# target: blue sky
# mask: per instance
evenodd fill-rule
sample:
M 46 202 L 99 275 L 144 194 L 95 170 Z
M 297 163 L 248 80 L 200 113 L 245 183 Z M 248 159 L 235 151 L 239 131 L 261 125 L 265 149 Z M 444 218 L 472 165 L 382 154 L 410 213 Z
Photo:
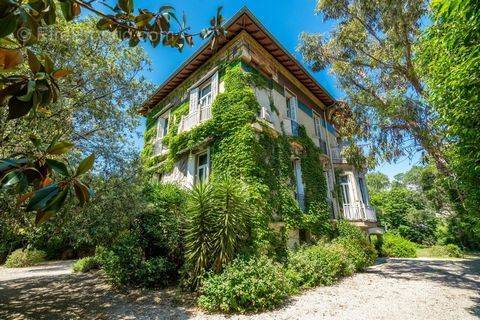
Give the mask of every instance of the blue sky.
M 226 0 L 222 1 L 212 0 L 153 1 L 141 0 L 135 0 L 136 7 L 147 8 L 154 10 L 161 5 L 173 5 L 179 15 L 184 11 L 187 15 L 188 25 L 192 27 L 192 31 L 197 31 L 208 25 L 209 20 L 215 13 L 218 6 L 223 6 L 223 16 L 228 19 L 244 6 L 248 7 L 253 13 L 279 41 L 280 43 L 302 62 L 301 56 L 296 50 L 299 35 L 302 31 L 327 33 L 334 25 L 330 22 L 323 22 L 322 17 L 314 15 L 315 0 L 296 1 L 292 0 Z M 202 43 L 201 39 L 197 39 L 194 47 L 185 49 L 182 54 L 174 49 L 161 47 L 153 48 L 147 44 L 142 44 L 150 56 L 153 64 L 152 71 L 144 73 L 145 77 L 156 85 L 160 85 L 164 80 L 180 66 L 182 62 L 189 58 Z M 342 98 L 344 94 L 337 85 L 334 76 L 324 72 L 311 73 L 334 98 Z M 396 174 L 408 170 L 412 164 L 408 159 L 402 159 L 395 164 L 382 164 L 375 170 L 383 172 L 392 177 Z M 141 138 L 136 144 L 141 147 Z M 143 133 L 143 126 L 138 130 Z

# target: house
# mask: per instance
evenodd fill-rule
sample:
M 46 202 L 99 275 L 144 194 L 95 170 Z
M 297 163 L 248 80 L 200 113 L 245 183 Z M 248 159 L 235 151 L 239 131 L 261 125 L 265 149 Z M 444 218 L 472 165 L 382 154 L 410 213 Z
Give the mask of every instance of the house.
M 275 202 L 278 197 L 283 197 L 281 201 L 288 202 L 281 190 L 286 185 L 291 197 L 300 211 L 307 213 L 313 202 L 324 202 L 328 206 L 332 219 L 347 219 L 365 230 L 368 234 L 378 232 L 376 214 L 369 204 L 369 198 L 363 171 L 357 169 L 342 156 L 342 141 L 337 129 L 340 124 L 333 124 L 332 114 L 337 102 L 302 66 L 293 56 L 286 51 L 246 7 L 226 23 L 227 35 L 214 50 L 209 43 L 205 43 L 198 51 L 173 73 L 141 107 L 140 113 L 147 117 L 147 129 L 145 135 L 145 145 L 142 156 L 147 169 L 162 182 L 176 183 L 187 188 L 207 180 L 211 175 L 230 172 L 249 181 L 261 181 L 262 198 L 267 198 L 265 206 L 271 205 L 272 217 L 271 225 L 273 229 L 280 229 L 288 219 L 278 217 L 287 211 Z M 249 83 L 244 101 L 233 93 L 235 86 L 226 82 L 231 81 L 231 66 L 239 67 L 242 73 L 253 75 L 258 81 Z M 302 236 L 300 229 L 290 228 L 288 235 L 290 245 L 297 243 Z M 249 111 L 249 105 L 255 105 L 255 115 L 239 122 Z M 235 156 L 228 148 L 241 150 L 243 156 Z M 245 162 L 256 168 L 239 169 Z M 226 108 L 231 116 L 224 115 Z M 263 143 L 265 139 L 274 143 Z M 247 100 L 253 96 L 254 101 Z

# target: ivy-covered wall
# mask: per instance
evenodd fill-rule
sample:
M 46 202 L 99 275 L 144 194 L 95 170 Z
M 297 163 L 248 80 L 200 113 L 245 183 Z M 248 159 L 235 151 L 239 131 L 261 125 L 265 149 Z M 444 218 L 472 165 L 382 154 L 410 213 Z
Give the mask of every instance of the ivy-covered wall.
M 147 127 L 145 135 L 145 146 L 142 155 L 144 165 L 153 172 L 164 173 L 171 171 L 175 163 L 181 157 L 184 150 L 189 150 L 208 140 L 211 154 L 211 180 L 221 175 L 229 175 L 244 181 L 248 189 L 249 201 L 252 209 L 251 230 L 251 250 L 280 255 L 285 249 L 285 231 L 278 233 L 271 228 L 271 222 L 284 222 L 287 228 L 307 229 L 313 232 L 319 232 L 319 223 L 323 222 L 326 214 L 328 222 L 328 209 L 326 203 L 327 189 L 320 157 L 321 152 L 302 129 L 299 137 L 290 137 L 278 132 L 256 118 L 261 109 L 254 92 L 254 88 L 271 88 L 271 82 L 254 69 L 246 66 L 241 60 L 219 64 L 220 76 L 225 88 L 224 92 L 218 94 L 212 106 L 212 118 L 188 131 L 177 134 L 178 124 L 182 115 L 188 113 L 188 101 L 183 102 L 171 111 L 169 125 L 169 132 L 162 142 L 168 146 L 168 153 L 161 157 L 152 157 L 151 140 L 155 135 L 155 122 L 151 119 L 147 120 Z M 294 196 L 295 186 L 292 156 L 301 158 L 302 173 L 306 194 L 306 212 L 302 213 Z M 292 149 L 292 141 L 301 146 L 300 150 Z

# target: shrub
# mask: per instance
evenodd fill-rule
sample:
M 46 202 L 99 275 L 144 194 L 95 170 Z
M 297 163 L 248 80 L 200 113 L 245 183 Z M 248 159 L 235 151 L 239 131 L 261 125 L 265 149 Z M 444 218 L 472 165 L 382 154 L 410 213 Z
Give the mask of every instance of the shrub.
M 24 267 L 32 266 L 41 262 L 45 261 L 46 254 L 42 251 L 33 249 L 21 248 L 23 249 L 18 249 L 12 252 L 7 258 L 4 266 L 9 268 L 13 268 Z
M 352 237 L 339 237 L 333 240 L 332 245 L 341 255 L 342 259 L 344 275 L 350 275 L 357 271 L 364 271 L 366 268 L 374 263 L 377 256 L 376 250 L 372 244 L 368 242 L 365 238 L 361 239 L 356 239 Z
M 460 247 L 454 244 L 449 244 L 445 245 L 436 245 L 431 247 L 430 250 L 431 256 L 436 257 L 446 257 L 461 258 L 465 255 L 464 254 Z
M 97 248 L 97 258 L 105 273 L 113 284 L 118 286 L 125 285 L 142 285 L 148 287 L 163 287 L 170 283 L 175 274 L 175 265 L 162 256 L 151 257 L 145 260 L 143 248 L 140 246 L 141 242 L 134 233 L 129 232 L 121 235 L 114 245 L 107 249 L 101 247 Z
M 79 272 L 84 273 L 88 272 L 92 270 L 100 269 L 100 265 L 97 258 L 95 256 L 91 256 L 89 257 L 85 257 L 80 259 L 75 262 L 72 268 L 73 272 Z
M 344 219 L 337 222 L 337 229 L 338 237 L 332 241 L 334 246 L 342 253 L 343 258 L 345 275 L 349 275 L 356 271 L 363 271 L 367 267 L 373 264 L 377 257 L 377 253 L 373 245 L 367 240 L 366 235 L 362 230 Z
M 116 242 L 109 248 L 98 247 L 96 251 L 96 255 L 105 273 L 114 285 L 120 285 L 135 284 L 139 283 L 141 279 L 139 270 L 142 268 L 143 252 L 139 244 L 138 238 L 132 233 L 128 232 L 120 235 Z
M 359 228 L 349 222 L 345 220 L 340 220 L 339 222 L 338 220 L 336 227 L 338 235 L 338 237 L 344 237 L 358 239 L 362 240 L 366 240 L 366 236 L 364 232 Z
M 307 288 L 319 285 L 332 285 L 342 274 L 342 255 L 332 247 L 321 244 L 312 246 L 303 248 L 295 252 L 289 257 L 287 273 L 287 277 L 291 280 L 294 285 L 299 288 Z
M 205 279 L 201 291 L 202 295 L 199 298 L 198 302 L 201 307 L 210 311 L 235 312 L 260 311 L 273 308 L 281 304 L 292 291 L 292 287 L 285 274 L 285 270 L 282 265 L 274 262 L 268 258 L 264 257 L 244 259 L 238 258 L 228 265 L 221 274 L 212 274 Z
M 142 276 L 142 284 L 147 287 L 164 287 L 171 283 L 172 278 L 175 271 L 175 265 L 169 261 L 164 257 L 159 256 L 146 260 L 143 264 L 141 270 L 138 271 Z
M 412 242 L 398 235 L 390 233 L 385 233 L 383 237 L 381 245 L 381 255 L 387 257 L 413 258 L 417 256 L 416 253 L 416 245 Z

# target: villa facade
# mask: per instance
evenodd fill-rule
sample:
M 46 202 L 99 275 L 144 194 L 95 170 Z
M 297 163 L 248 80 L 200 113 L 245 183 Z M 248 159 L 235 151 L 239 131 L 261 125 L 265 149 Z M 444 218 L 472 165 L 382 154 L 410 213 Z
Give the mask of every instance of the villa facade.
M 225 92 L 225 85 L 223 65 L 236 60 L 246 72 L 254 71 L 267 80 L 269 86 L 251 86 L 260 107 L 256 119 L 251 125 L 259 134 L 267 131 L 293 138 L 304 132 L 313 142 L 318 150 L 320 167 L 316 168 L 322 172 L 326 183 L 326 200 L 330 207 L 332 219 L 345 219 L 351 221 L 369 233 L 378 233 L 376 214 L 370 206 L 364 172 L 357 169 L 342 156 L 342 141 L 336 126 L 342 124 L 332 124 L 331 111 L 337 102 L 328 93 L 301 65 L 295 58 L 284 49 L 248 9 L 243 9 L 226 24 L 227 36 L 215 49 L 208 42 L 203 46 L 162 84 L 156 92 L 144 103 L 140 112 L 147 117 L 147 129 L 144 156 L 153 175 L 162 182 L 176 183 L 187 188 L 205 181 L 213 174 L 211 139 L 204 139 L 194 146 L 177 151 L 174 162 L 167 168 L 165 162 L 170 151 L 165 139 L 169 134 L 180 135 L 195 129 L 213 118 L 212 106 L 218 95 Z M 293 171 L 293 193 L 300 209 L 306 210 L 306 186 L 302 175 L 301 146 L 292 139 L 290 144 L 292 152 L 290 157 Z M 298 242 L 298 230 L 289 235 L 292 243 Z M 186 110 L 181 113 L 174 111 L 182 106 Z

